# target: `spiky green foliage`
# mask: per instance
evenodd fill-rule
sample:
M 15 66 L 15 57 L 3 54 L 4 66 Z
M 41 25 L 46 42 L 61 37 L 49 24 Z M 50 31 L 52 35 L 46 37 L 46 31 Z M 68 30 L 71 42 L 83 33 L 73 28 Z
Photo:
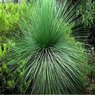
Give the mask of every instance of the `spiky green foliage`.
M 74 25 L 74 21 L 75 17 L 74 12 L 74 8 L 72 5 L 70 8 L 71 2 L 67 2 L 67 0 L 65 0 L 63 5 L 59 5 L 55 0 L 37 0 L 34 4 L 30 10 L 26 10 L 30 12 L 28 14 L 29 18 L 27 18 L 27 15 L 22 17 L 21 21 L 19 24 L 20 30 L 22 34 L 23 35 L 18 35 L 18 39 L 16 40 L 15 44 L 11 49 L 10 55 L 8 57 L 10 61 L 8 63 L 11 68 L 12 73 L 14 73 L 19 70 L 20 70 L 20 77 L 16 78 L 16 83 L 18 88 L 19 89 L 15 91 L 18 93 L 17 91 L 21 91 L 21 93 L 43 94 L 52 94 L 73 93 L 81 93 L 82 85 L 82 79 L 84 78 L 83 73 L 83 69 L 85 64 L 85 58 L 84 51 L 80 43 L 75 41 L 71 35 L 72 29 Z

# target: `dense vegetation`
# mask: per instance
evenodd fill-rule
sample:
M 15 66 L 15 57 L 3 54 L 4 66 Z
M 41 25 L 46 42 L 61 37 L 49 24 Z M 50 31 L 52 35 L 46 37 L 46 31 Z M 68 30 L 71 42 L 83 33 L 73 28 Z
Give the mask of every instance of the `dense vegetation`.
M 15 3 L 3 3 L 5 4 L 0 3 L 0 93 L 3 94 L 59 94 L 95 94 L 95 64 L 94 66 L 95 60 L 95 18 L 95 4 L 94 0 L 83 0 L 79 1 L 69 0 L 26 0 L 29 2 Z

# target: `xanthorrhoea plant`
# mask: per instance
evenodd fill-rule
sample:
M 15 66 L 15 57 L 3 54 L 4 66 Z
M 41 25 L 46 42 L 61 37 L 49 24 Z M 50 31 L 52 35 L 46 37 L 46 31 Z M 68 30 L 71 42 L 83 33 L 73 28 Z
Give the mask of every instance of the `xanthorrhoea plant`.
M 22 34 L 20 38 L 20 36 L 16 40 L 15 44 L 16 45 L 12 46 L 10 56 L 8 56 L 10 61 L 8 63 L 12 68 L 10 69 L 14 72 L 20 68 L 21 68 L 22 72 L 21 71 L 22 78 L 23 76 L 22 81 L 20 78 L 16 78 L 16 80 L 19 90 L 21 87 L 22 91 L 21 93 L 45 94 L 52 94 L 73 93 L 82 93 L 79 91 L 83 88 L 82 87 L 83 71 L 85 60 L 84 50 L 82 48 L 80 43 L 75 41 L 70 35 L 72 31 L 72 27 L 74 26 L 74 21 L 75 17 L 74 12 L 74 7 L 70 7 L 70 3 L 69 3 L 65 0 L 64 1 L 63 5 L 58 5 L 58 3 L 56 3 L 56 0 L 37 0 L 33 6 L 32 7 L 31 11 L 28 12 L 29 19 L 27 19 L 27 14 L 24 15 L 26 16 L 23 16 L 19 25 Z M 26 85 L 24 89 L 23 86 L 25 83 L 26 83 Z M 24 64 L 22 66 L 21 62 L 22 63 Z M 24 60 L 24 62 L 21 61 Z

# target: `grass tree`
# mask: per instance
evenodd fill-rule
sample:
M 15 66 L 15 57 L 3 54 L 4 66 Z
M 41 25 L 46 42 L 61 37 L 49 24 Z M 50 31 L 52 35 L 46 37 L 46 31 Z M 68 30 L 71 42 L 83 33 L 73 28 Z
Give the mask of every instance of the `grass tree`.
M 13 74 L 20 69 L 20 77 L 15 78 L 17 88 L 18 86 L 18 91 L 21 91 L 21 93 L 43 94 L 58 94 L 79 93 L 83 90 L 83 86 L 82 83 L 84 78 L 83 73 L 84 70 L 86 65 L 84 50 L 79 42 L 75 41 L 75 40 L 72 36 L 71 38 L 72 29 L 75 25 L 74 20 L 76 19 L 74 11 L 74 6 L 71 5 L 71 1 L 69 2 L 65 0 L 64 1 L 62 5 L 54 0 L 36 0 L 31 9 L 27 9 L 27 12 L 21 12 L 26 14 L 22 16 L 22 17 L 18 26 L 19 26 L 20 30 L 20 35 L 17 34 L 17 38 L 18 37 L 15 41 L 15 46 L 14 44 L 11 48 L 10 53 L 8 56 L 9 61 L 8 64 Z

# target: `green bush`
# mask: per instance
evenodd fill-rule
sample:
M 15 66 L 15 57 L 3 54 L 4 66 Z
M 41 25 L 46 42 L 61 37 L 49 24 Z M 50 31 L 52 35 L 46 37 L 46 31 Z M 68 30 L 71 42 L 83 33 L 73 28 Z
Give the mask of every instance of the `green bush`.
M 10 30 L 12 29 L 12 31 L 15 27 L 15 25 L 19 19 L 18 5 L 16 4 L 11 3 L 5 4 L 4 5 L 0 3 L 0 33 L 3 32 L 1 33 L 6 33 Z
M 14 31 L 19 29 L 19 26 L 18 28 L 17 24 L 19 21 L 22 15 L 20 11 L 21 9 L 23 11 L 24 9 L 25 11 L 27 6 L 26 3 L 22 2 L 24 3 L 18 4 L 11 3 L 1 4 L 0 2 L 0 57 L 2 57 L 5 53 L 6 55 L 6 51 L 9 47 L 8 48 L 9 44 L 13 44 L 9 42 L 12 42 L 11 39 L 12 41 L 15 36 L 13 35 L 16 34 L 16 31 Z
M 75 17 L 74 12 L 74 7 L 70 7 L 70 3 L 65 0 L 63 5 L 57 5 L 59 4 L 54 1 L 56 0 L 37 0 L 32 7 L 32 9 L 26 9 L 28 10 L 21 14 L 26 13 L 24 17 L 23 15 L 18 25 L 20 29 L 22 35 L 18 35 L 18 39 L 15 40 L 15 45 L 11 47 L 11 49 L 8 56 L 8 65 L 10 69 L 12 74 L 15 74 L 16 71 L 19 71 L 20 75 L 19 77 L 15 77 L 16 86 L 17 88 L 15 92 L 13 93 L 42 94 L 62 94 L 83 93 L 83 89 L 84 71 L 87 64 L 85 54 L 81 44 L 78 42 L 72 37 L 71 38 L 72 28 L 75 26 L 74 21 Z
M 77 21 L 81 22 L 79 27 L 78 25 L 77 28 L 78 26 L 77 31 L 76 33 L 76 31 L 73 33 L 77 40 L 78 40 L 84 43 L 85 47 L 88 48 L 92 48 L 92 46 L 95 50 L 95 43 L 94 45 L 95 41 L 94 39 L 95 39 L 94 33 L 95 25 L 95 0 L 79 0 L 78 6 L 76 8 L 76 13 L 78 17 L 81 17 L 81 19 Z
M 19 28 L 18 26 L 17 28 L 17 23 L 18 23 L 21 16 L 22 16 L 20 12 L 20 10 L 25 10 L 27 6 L 26 3 L 22 2 L 24 3 L 18 4 L 11 3 L 1 4 L 0 2 L 0 42 L 4 42 L 3 41 L 7 39 L 5 38 L 11 38 L 15 31 L 15 30 Z
M 0 2 L 0 60 L 2 56 L 6 55 L 6 52 L 9 47 L 8 48 L 8 44 L 11 44 L 9 42 L 11 41 L 9 41 L 11 37 L 12 39 L 12 33 L 15 31 L 16 27 L 16 23 L 17 23 L 19 19 L 19 15 L 18 6 L 17 4 L 10 3 L 6 4 L 8 3 L 4 4 L 1 4 Z
M 24 3 L 18 4 L 11 3 L 1 4 L 0 2 L 0 93 L 8 93 L 6 94 L 10 93 L 10 92 L 14 87 L 15 86 L 14 79 L 14 75 L 10 73 L 9 68 L 7 68 L 7 66 L 6 55 L 7 55 L 9 50 L 11 46 L 15 44 L 13 40 L 14 36 L 15 38 L 14 34 L 16 34 L 16 31 L 14 31 L 19 29 L 19 27 L 17 27 L 17 23 L 19 22 L 21 16 L 20 11 L 21 9 L 22 11 L 26 9 L 25 7 L 27 6 L 26 3 L 22 2 Z M 18 76 L 20 75 L 16 73 L 16 76 Z
M 77 14 L 82 16 L 82 22 L 86 28 L 87 27 L 89 26 L 90 28 L 91 26 L 94 22 L 93 22 L 95 18 L 94 17 L 95 13 L 94 15 L 95 11 L 95 1 L 93 0 L 81 0 L 77 10 Z

